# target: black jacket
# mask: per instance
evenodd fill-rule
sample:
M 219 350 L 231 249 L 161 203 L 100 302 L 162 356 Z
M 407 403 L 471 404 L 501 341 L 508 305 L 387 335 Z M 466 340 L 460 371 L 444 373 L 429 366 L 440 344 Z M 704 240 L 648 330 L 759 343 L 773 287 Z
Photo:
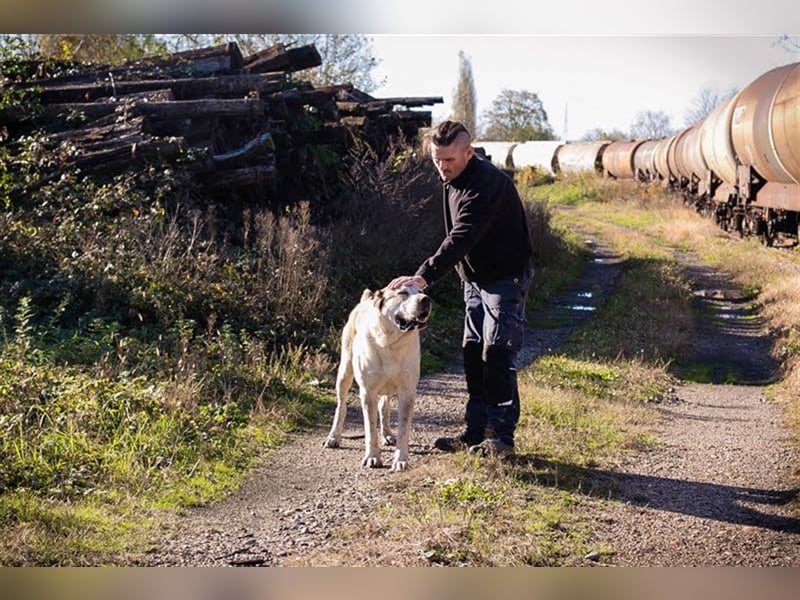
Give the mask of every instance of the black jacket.
M 513 181 L 503 172 L 488 161 L 473 155 L 465 169 L 457 178 L 443 184 L 444 223 L 446 236 L 437 251 L 420 266 L 416 273 L 432 285 L 454 267 L 462 280 L 481 284 L 522 275 L 529 263 L 532 252 L 525 211 Z

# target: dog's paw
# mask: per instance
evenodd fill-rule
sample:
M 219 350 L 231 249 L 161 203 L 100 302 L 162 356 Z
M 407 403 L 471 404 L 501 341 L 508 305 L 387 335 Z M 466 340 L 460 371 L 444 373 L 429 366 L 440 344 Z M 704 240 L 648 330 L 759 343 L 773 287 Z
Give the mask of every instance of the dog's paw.
M 377 468 L 382 467 L 382 461 L 380 456 L 366 455 L 362 460 L 362 467 Z
M 408 455 L 401 455 L 399 451 L 397 451 L 394 456 L 391 468 L 392 471 L 403 471 L 407 470 L 408 466 Z
M 323 447 L 328 448 L 336 448 L 340 447 L 340 440 L 334 437 L 330 436 L 323 442 Z
M 388 446 L 392 446 L 396 445 L 396 438 L 394 434 L 390 432 L 390 433 L 383 434 L 381 438 L 383 445 Z

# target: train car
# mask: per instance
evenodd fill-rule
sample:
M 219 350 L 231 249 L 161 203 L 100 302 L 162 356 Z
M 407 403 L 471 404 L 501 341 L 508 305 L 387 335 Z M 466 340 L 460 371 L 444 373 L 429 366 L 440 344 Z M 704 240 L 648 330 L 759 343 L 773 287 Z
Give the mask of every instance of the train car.
M 673 142 L 669 146 L 667 156 L 667 160 L 670 184 L 673 188 L 680 189 L 685 187 L 686 183 L 678 166 L 677 157 L 677 147 L 682 144 L 691 127 L 688 127 L 675 134 Z
M 603 153 L 601 161 L 605 174 L 620 179 L 630 179 L 634 178 L 634 154 L 639 147 L 644 143 L 644 140 L 632 141 L 617 141 L 610 143 Z
M 514 166 L 512 155 L 512 151 L 519 142 L 493 141 L 475 141 L 472 145 L 476 150 L 481 149 L 493 164 L 499 168 L 505 170 L 513 170 Z
M 557 149 L 564 143 L 560 141 L 540 140 L 534 141 L 527 141 L 517 144 L 511 151 L 512 162 L 515 169 L 520 169 L 526 167 L 535 167 L 544 169 L 551 174 L 555 174 L 556 170 L 556 162 L 555 157 Z
M 676 140 L 674 149 L 675 166 L 683 184 L 684 191 L 696 197 L 704 197 L 707 192 L 705 188 L 705 175 L 708 168 L 702 153 L 700 140 L 703 120 L 685 129 L 685 133 Z
M 670 175 L 668 157 L 671 146 L 673 145 L 678 135 L 673 135 L 657 141 L 654 160 L 656 172 L 659 178 L 665 185 L 670 183 Z
M 558 147 L 555 153 L 554 160 L 555 162 L 554 167 L 556 172 L 563 173 L 594 172 L 601 173 L 603 168 L 602 157 L 605 149 L 609 146 L 611 142 L 605 141 L 597 142 L 576 142 L 564 144 Z
M 716 208 L 718 215 L 727 221 L 729 217 L 727 208 L 732 201 L 735 205 L 735 198 L 737 194 L 737 159 L 733 146 L 731 135 L 731 128 L 734 109 L 740 95 L 741 91 L 727 101 L 722 103 L 707 116 L 701 128 L 701 151 L 708 168 L 705 178 L 709 196 Z
M 792 63 L 766 72 L 741 91 L 734 105 L 731 126 L 731 139 L 738 160 L 737 175 L 739 206 L 744 205 L 744 209 L 736 212 L 742 215 L 741 232 L 757 234 L 769 246 L 778 234 L 789 234 L 800 240 L 800 144 L 800 63 Z
M 654 181 L 658 180 L 658 172 L 656 166 L 656 155 L 660 141 L 658 140 L 646 140 L 635 149 L 633 157 L 634 175 L 639 181 L 646 182 Z

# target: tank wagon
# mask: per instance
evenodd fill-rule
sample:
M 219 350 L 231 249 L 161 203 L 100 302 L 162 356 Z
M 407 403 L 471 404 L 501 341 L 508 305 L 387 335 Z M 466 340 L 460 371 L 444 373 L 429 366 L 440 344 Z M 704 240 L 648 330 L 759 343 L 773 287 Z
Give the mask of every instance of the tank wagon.
M 648 140 L 641 143 L 641 147 L 638 148 L 633 155 L 634 167 L 634 175 L 638 180 L 644 182 L 659 180 L 656 164 L 657 153 L 660 142 L 659 140 Z
M 528 141 L 517 144 L 511 152 L 513 167 L 519 169 L 526 167 L 535 167 L 544 169 L 551 174 L 555 174 L 556 170 L 556 161 L 555 157 L 557 150 L 564 143 L 560 141 Z
M 609 144 L 606 148 L 601 159 L 603 169 L 606 175 L 616 178 L 629 179 L 633 179 L 635 174 L 634 161 L 634 154 L 637 150 L 644 142 L 644 140 L 639 141 L 616 141 Z
M 605 150 L 611 143 L 606 141 L 600 142 L 576 142 L 563 144 L 556 149 L 554 157 L 554 170 L 559 173 L 597 172 L 601 173 L 603 169 L 602 158 Z
M 512 151 L 519 142 L 489 141 L 475 141 L 472 145 L 478 152 L 482 152 L 494 165 L 503 170 L 510 170 L 514 168 L 513 164 Z
M 743 235 L 757 235 L 767 245 L 771 245 L 780 237 L 787 237 L 798 243 L 800 239 L 800 63 L 791 63 L 766 72 L 749 84 L 729 100 L 721 104 L 704 119 L 678 134 L 674 143 L 675 174 L 670 163 L 670 185 L 681 192 L 704 213 L 710 214 L 723 229 Z
M 551 174 L 555 174 L 555 154 L 557 149 L 564 142 L 556 141 L 535 141 L 515 142 L 493 141 L 477 141 L 472 144 L 476 151 L 481 152 L 497 167 L 507 171 L 519 169 L 530 166 L 544 169 Z
M 723 229 L 745 235 L 758 235 L 766 246 L 782 238 L 800 242 L 800 61 L 764 73 L 731 98 L 714 109 L 706 118 L 666 138 L 653 140 L 566 143 L 557 148 L 554 155 L 554 171 L 559 172 L 594 171 L 618 178 L 636 179 L 645 182 L 661 181 L 666 186 L 679 192 L 702 212 L 711 215 Z

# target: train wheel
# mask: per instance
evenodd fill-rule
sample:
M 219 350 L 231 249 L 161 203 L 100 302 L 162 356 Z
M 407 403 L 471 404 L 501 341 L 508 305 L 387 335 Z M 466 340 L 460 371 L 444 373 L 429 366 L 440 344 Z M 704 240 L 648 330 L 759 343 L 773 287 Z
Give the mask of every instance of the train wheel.
M 735 229 L 739 237 L 742 238 L 745 236 L 744 225 L 744 220 L 742 215 L 739 214 L 735 216 Z

